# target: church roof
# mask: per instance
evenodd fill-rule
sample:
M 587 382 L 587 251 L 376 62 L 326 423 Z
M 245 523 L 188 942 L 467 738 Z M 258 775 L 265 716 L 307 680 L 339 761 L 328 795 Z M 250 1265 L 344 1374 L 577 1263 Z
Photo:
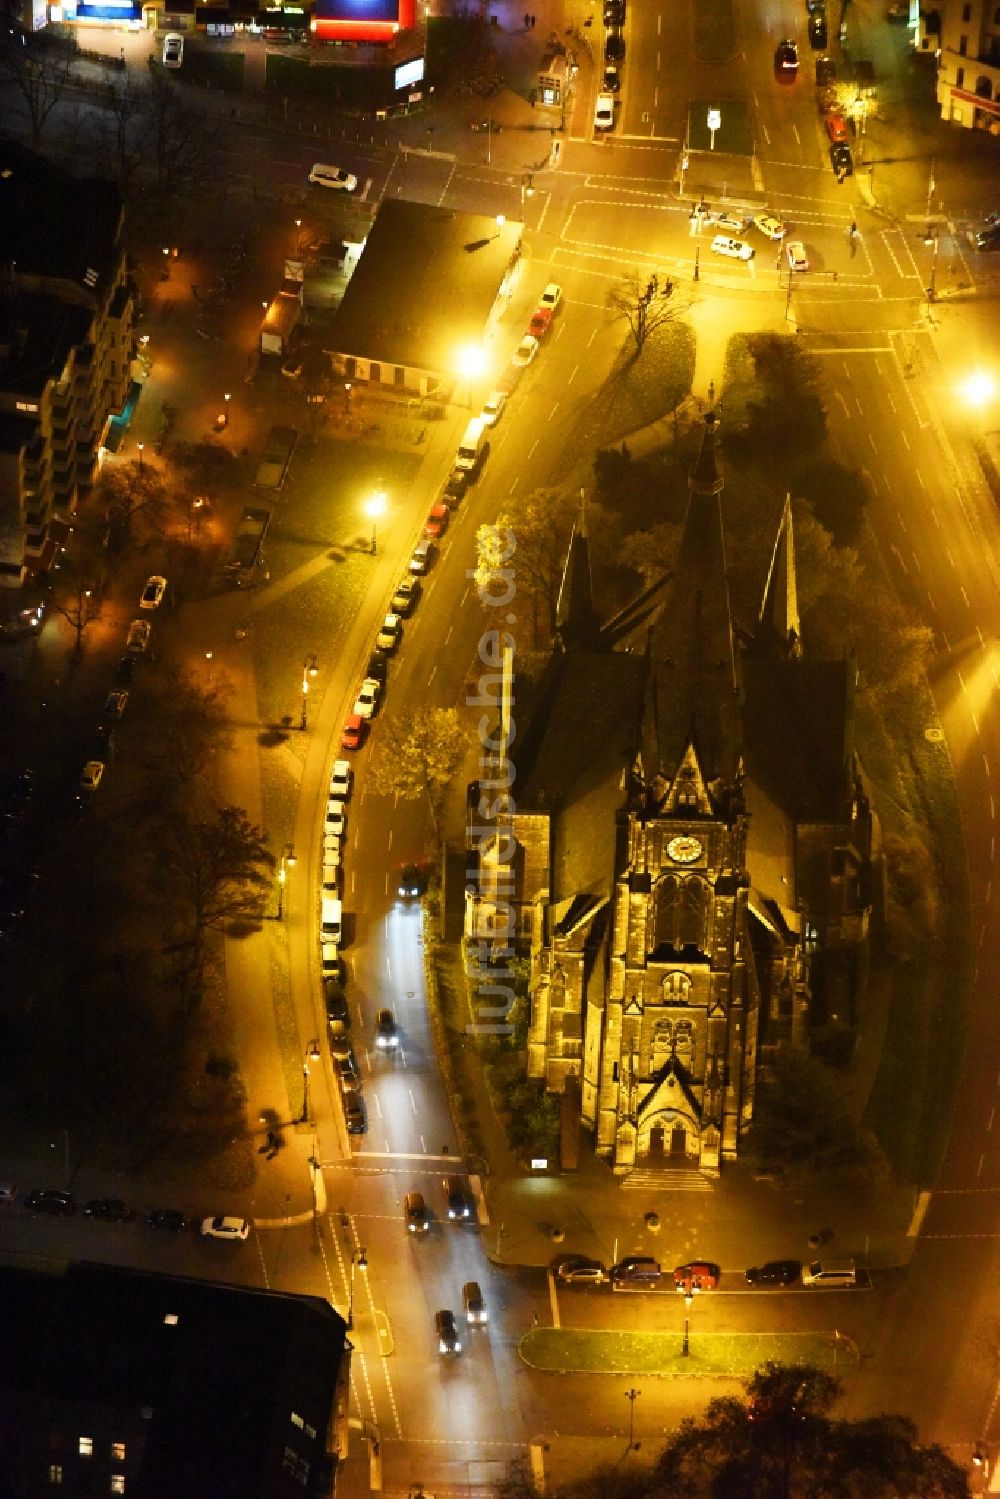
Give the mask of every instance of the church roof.
M 708 413 L 699 456 L 689 482 L 689 499 L 674 578 L 651 639 L 652 670 L 643 731 L 643 768 L 648 781 L 658 774 L 672 779 L 689 743 L 694 742 L 706 779 L 730 781 L 736 773 L 740 746 L 733 632 L 727 579 L 720 495 L 723 483 L 716 462 L 714 414 Z
M 755 640 L 767 647 L 775 648 L 783 653 L 801 655 L 801 629 L 798 609 L 797 586 L 790 497 L 786 497 L 755 632 Z
M 850 769 L 853 746 L 853 664 L 847 660 L 815 662 L 799 658 L 779 660 L 750 653 L 742 659 L 744 746 L 747 779 L 758 783 L 774 802 L 800 822 L 829 822 L 843 818 L 851 795 Z
M 582 496 L 580 517 L 574 527 L 563 573 L 557 605 L 557 639 L 563 650 L 593 650 L 600 640 L 600 623 L 594 606 L 589 546 L 586 524 L 585 500 Z

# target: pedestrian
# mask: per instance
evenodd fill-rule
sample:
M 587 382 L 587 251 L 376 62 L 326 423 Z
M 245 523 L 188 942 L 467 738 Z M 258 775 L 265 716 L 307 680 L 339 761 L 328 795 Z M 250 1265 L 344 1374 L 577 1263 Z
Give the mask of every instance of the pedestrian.
M 534 29 L 536 22 L 536 18 L 532 13 L 530 20 L 531 29 Z
M 192 295 L 196 300 L 198 297 L 198 292 L 197 285 L 191 282 L 191 291 Z
M 836 269 L 833 272 L 833 280 L 835 284 L 838 281 L 839 273 Z
M 523 17 L 525 30 L 529 29 L 530 23 L 530 15 L 526 12 Z
M 850 234 L 853 239 L 858 233 L 856 221 L 852 221 L 850 228 Z
M 535 1329 L 539 1326 L 539 1317 L 537 1312 L 532 1312 L 532 1324 Z

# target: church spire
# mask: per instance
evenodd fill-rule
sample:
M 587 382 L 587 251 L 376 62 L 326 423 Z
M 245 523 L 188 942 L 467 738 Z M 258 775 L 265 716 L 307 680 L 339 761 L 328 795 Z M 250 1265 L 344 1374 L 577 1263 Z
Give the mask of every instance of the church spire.
M 592 651 L 600 648 L 600 625 L 594 606 L 587 526 L 585 492 L 581 487 L 580 514 L 572 534 L 563 573 L 557 605 L 557 642 L 563 651 Z
M 773 551 L 770 567 L 759 614 L 755 637 L 763 645 L 778 649 L 783 655 L 799 657 L 802 653 L 800 623 L 797 598 L 797 583 L 790 495 L 787 495 Z

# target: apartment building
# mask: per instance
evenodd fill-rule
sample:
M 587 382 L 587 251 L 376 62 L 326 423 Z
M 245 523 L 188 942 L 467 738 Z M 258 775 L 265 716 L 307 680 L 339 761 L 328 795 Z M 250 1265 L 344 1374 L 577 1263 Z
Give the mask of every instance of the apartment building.
M 941 27 L 937 96 L 942 118 L 964 127 L 1000 133 L 1000 0 L 943 0 L 939 7 Z
M 77 178 L 21 145 L 0 140 L 0 613 L 15 607 L 24 578 L 46 569 L 69 528 L 80 499 L 93 484 L 109 419 L 124 406 L 130 386 L 134 342 L 132 297 L 128 288 L 123 233 L 123 202 L 116 186 L 105 180 Z

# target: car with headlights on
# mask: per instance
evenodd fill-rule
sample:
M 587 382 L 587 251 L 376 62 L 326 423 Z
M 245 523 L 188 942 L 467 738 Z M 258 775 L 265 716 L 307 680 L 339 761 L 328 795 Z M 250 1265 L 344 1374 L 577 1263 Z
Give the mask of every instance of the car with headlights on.
M 398 1049 L 399 1045 L 399 1037 L 397 1024 L 391 1009 L 383 1007 L 377 1010 L 375 1021 L 375 1043 L 376 1049 L 386 1051 Z
M 400 897 L 404 899 L 416 899 L 422 894 L 424 887 L 424 877 L 417 865 L 407 863 L 401 870 L 397 889 Z
M 443 1185 L 446 1197 L 448 1219 L 454 1221 L 465 1221 L 471 1218 L 471 1210 L 464 1184 L 457 1176 L 449 1176 L 444 1179 Z
M 420 1192 L 414 1191 L 406 1194 L 404 1201 L 404 1215 L 407 1231 L 413 1234 L 422 1234 L 428 1232 L 430 1225 L 429 1213 L 423 1196 Z
M 439 1353 L 444 1356 L 455 1356 L 461 1353 L 461 1341 L 459 1336 L 454 1313 L 448 1309 L 441 1309 L 435 1315 L 435 1330 L 438 1342 Z
M 473 1326 L 486 1324 L 488 1320 L 488 1315 L 482 1291 L 478 1281 L 469 1281 L 464 1284 L 462 1293 L 463 1307 L 468 1325 Z

